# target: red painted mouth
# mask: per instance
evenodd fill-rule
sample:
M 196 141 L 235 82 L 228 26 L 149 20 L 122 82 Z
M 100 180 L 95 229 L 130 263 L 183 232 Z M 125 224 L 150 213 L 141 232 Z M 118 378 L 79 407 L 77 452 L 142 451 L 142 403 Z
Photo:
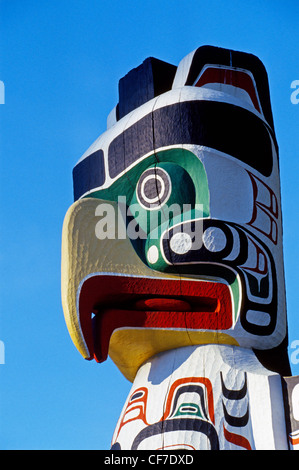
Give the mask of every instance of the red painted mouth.
M 79 297 L 79 310 L 80 324 L 85 341 L 90 353 L 89 359 L 95 358 L 99 363 L 107 359 L 110 338 L 115 329 L 134 328 L 189 330 L 226 330 L 232 327 L 232 303 L 229 289 L 227 285 L 219 282 L 187 280 L 159 279 L 104 274 L 92 276 L 83 282 Z

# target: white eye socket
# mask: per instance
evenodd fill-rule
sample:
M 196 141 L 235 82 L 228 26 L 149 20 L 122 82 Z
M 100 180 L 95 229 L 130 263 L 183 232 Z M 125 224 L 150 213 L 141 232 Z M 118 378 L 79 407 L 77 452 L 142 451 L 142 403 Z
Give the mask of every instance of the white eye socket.
M 206 248 L 211 252 L 218 252 L 222 251 L 225 247 L 227 243 L 227 240 L 224 232 L 218 227 L 210 227 L 205 230 L 205 231 L 203 235 L 203 242 Z
M 160 208 L 166 203 L 170 196 L 172 187 L 171 186 L 171 180 L 169 175 L 164 169 L 157 167 L 153 168 L 150 168 L 144 171 L 141 176 L 138 182 L 136 192 L 138 201 L 141 206 L 148 210 L 155 210 Z
M 181 232 L 177 232 L 179 233 L 174 234 L 170 241 L 170 246 L 171 250 L 177 254 L 181 254 L 180 255 L 188 253 L 192 247 L 192 241 L 191 236 L 187 233 Z

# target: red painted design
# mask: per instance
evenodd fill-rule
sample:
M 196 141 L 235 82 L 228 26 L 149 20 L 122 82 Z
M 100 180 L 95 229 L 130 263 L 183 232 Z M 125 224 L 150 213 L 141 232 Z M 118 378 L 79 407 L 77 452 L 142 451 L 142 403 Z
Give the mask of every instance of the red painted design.
M 148 394 L 148 389 L 145 387 L 140 387 L 133 392 L 129 398 L 128 403 L 119 426 L 119 428 L 115 440 L 116 440 L 123 426 L 130 422 L 137 420 L 142 420 L 145 425 L 149 425 L 146 419 L 146 410 Z M 129 417 L 133 414 L 134 413 L 133 417 Z
M 86 280 L 82 286 L 79 298 L 79 311 L 80 323 L 83 335 L 90 353 L 90 360 L 94 356 L 97 361 L 101 362 L 107 359 L 110 338 L 114 330 L 121 328 L 145 328 L 197 330 L 226 330 L 232 327 L 232 305 L 230 292 L 227 285 L 215 282 L 144 278 L 112 275 L 94 275 Z M 96 314 L 92 322 L 92 313 Z
M 243 436 L 230 432 L 226 429 L 224 425 L 223 426 L 224 436 L 227 441 L 232 443 L 240 447 L 242 447 L 246 449 L 247 450 L 252 450 L 251 446 L 248 440 Z
M 206 398 L 208 411 L 211 422 L 215 425 L 214 401 L 212 385 L 209 379 L 205 377 L 186 377 L 175 380 L 172 384 L 167 395 L 166 402 L 163 415 L 159 421 L 161 422 L 166 420 L 170 416 L 176 391 L 178 390 L 181 385 L 198 383 L 203 385 L 206 390 Z M 114 441 L 116 441 L 121 430 L 127 423 L 138 420 L 142 420 L 145 425 L 149 425 L 146 418 L 146 412 L 148 396 L 148 391 L 147 387 L 142 387 L 135 389 L 130 396 L 116 435 Z

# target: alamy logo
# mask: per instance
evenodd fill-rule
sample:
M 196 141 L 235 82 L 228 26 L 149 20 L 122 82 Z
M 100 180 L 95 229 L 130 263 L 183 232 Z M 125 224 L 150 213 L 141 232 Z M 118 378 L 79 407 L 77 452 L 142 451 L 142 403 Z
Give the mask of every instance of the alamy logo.
M 0 365 L 3 364 L 5 364 L 5 349 L 4 342 L 0 340 Z
M 299 102 L 299 80 L 293 80 L 291 84 L 291 88 L 295 90 L 291 93 L 291 97 L 290 97 L 292 105 L 293 104 L 298 104 Z
M 295 365 L 299 364 L 299 340 L 295 340 L 291 342 L 290 348 L 293 350 L 291 354 L 291 363 Z
M 101 240 L 108 239 L 124 239 L 128 237 L 132 240 L 141 239 L 147 239 L 150 233 L 151 240 L 159 240 L 163 231 L 167 232 L 170 226 L 179 226 L 182 222 L 189 233 L 180 233 L 173 236 L 173 244 L 178 238 L 180 243 L 187 243 L 192 235 L 192 247 L 189 249 L 199 249 L 202 243 L 202 230 L 203 204 L 195 204 L 193 209 L 190 204 L 179 205 L 174 203 L 170 205 L 165 204 L 161 205 L 157 204 L 152 210 L 145 211 L 141 211 L 141 204 L 138 203 L 127 205 L 125 196 L 119 196 L 117 205 L 106 203 L 100 203 L 95 210 L 95 216 L 100 218 L 97 222 L 95 228 L 95 234 L 97 238 Z
M 5 104 L 5 91 L 4 82 L 0 80 L 0 104 Z

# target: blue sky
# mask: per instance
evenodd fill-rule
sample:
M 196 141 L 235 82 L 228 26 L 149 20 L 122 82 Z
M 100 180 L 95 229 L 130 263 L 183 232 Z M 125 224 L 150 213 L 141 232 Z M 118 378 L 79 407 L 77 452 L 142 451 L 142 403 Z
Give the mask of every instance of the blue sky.
M 147 57 L 151 56 L 176 64 L 187 54 L 199 46 L 209 44 L 253 53 L 263 61 L 268 71 L 274 119 L 280 152 L 285 264 L 290 344 L 299 339 L 299 318 L 297 304 L 298 274 L 298 242 L 299 106 L 291 103 L 291 82 L 299 79 L 298 18 L 299 5 L 297 0 L 202 1 L 198 0 L 121 0 L 52 0 L 48 2 L 33 0 L 0 0 L 0 78 L 5 84 L 5 104 L 0 106 L 0 164 L 1 246 L 0 339 L 5 345 L 5 364 L 0 364 L 0 449 L 108 449 L 114 428 L 131 385 L 109 360 L 101 365 L 83 360 L 73 345 L 66 329 L 60 299 L 60 254 L 62 222 L 66 211 L 72 202 L 72 168 L 91 143 L 105 130 L 107 115 L 117 102 L 118 80 Z M 293 375 L 299 374 L 299 364 L 292 364 Z M 299 358 L 290 347 L 290 355 Z

